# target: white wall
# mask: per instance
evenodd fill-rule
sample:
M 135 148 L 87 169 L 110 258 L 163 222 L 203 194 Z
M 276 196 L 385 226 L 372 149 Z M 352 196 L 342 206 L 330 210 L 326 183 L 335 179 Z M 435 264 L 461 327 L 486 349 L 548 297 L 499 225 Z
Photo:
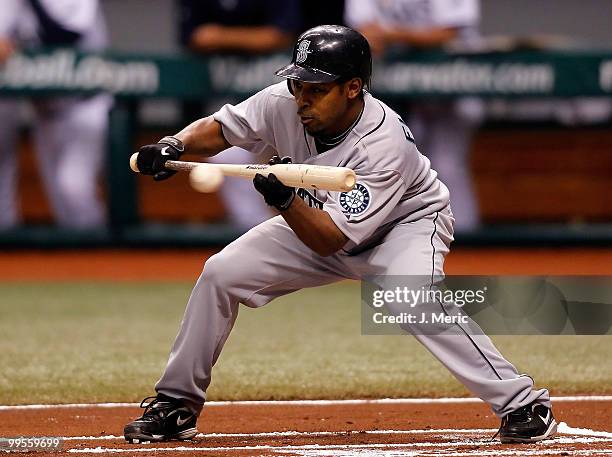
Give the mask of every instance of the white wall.
M 177 37 L 176 28 L 177 24 L 174 7 L 174 0 L 101 0 L 103 6 L 110 31 L 112 48 L 122 50 L 166 53 L 177 49 L 176 43 Z
M 571 35 L 583 39 L 594 47 L 598 47 L 612 49 L 612 28 L 609 23 L 612 18 L 612 0 L 481 0 L 483 13 L 482 30 L 485 35 L 509 34 L 514 35 L 526 35 L 547 33 Z M 176 49 L 176 19 L 174 11 L 174 0 L 102 0 L 109 24 L 113 48 L 132 51 L 161 52 L 168 52 Z
M 543 33 L 568 35 L 585 41 L 589 45 L 594 47 L 612 49 L 612 28 L 610 24 L 612 17 L 612 0 L 482 0 L 483 19 L 482 30 L 485 35 L 497 34 L 530 35 Z

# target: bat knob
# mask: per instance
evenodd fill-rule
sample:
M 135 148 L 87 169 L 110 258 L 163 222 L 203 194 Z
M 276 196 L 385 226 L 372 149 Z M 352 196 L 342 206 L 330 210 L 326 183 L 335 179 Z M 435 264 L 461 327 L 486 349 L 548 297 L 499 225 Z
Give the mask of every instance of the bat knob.
M 344 180 L 344 184 L 345 188 L 349 191 L 353 189 L 356 183 L 356 175 L 354 171 L 350 170 L 346 175 Z
M 139 173 L 140 172 L 137 165 L 137 161 L 138 153 L 133 153 L 130 158 L 129 162 L 131 170 L 137 173 Z

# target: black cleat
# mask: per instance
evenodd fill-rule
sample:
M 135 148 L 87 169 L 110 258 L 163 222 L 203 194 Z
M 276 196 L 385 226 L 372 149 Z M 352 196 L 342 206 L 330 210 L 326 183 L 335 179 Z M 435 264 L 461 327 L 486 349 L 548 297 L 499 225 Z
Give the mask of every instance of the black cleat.
M 557 424 L 553 416 L 551 409 L 541 404 L 536 403 L 532 403 L 508 414 L 502 418 L 501 426 L 498 432 L 502 443 L 530 443 L 552 438 L 557 430 Z
M 156 397 L 147 397 L 141 402 L 140 407 L 145 409 L 143 415 L 139 418 L 128 424 L 124 428 L 124 436 L 126 440 L 131 443 L 137 443 L 156 442 L 172 440 L 188 440 L 193 438 L 198 432 L 196 428 L 197 416 L 191 411 L 179 400 L 168 397 L 159 393 Z M 150 400 L 148 404 L 144 403 Z

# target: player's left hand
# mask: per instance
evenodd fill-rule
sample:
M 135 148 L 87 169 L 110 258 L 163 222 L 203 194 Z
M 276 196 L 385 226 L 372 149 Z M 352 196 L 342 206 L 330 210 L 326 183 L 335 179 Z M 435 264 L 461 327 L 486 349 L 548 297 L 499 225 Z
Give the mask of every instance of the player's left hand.
M 155 181 L 159 181 L 167 179 L 176 174 L 176 171 L 165 169 L 164 165 L 167 160 L 179 160 L 185 149 L 183 143 L 178 139 L 174 137 L 166 136 L 159 141 L 158 143 L 144 146 L 139 149 L 137 159 L 137 166 L 141 173 L 147 175 L 153 175 Z

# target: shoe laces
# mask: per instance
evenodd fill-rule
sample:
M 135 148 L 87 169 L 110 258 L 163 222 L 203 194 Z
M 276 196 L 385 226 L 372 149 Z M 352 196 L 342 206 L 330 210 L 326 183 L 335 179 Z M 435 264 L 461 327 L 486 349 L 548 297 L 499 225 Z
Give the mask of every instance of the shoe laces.
M 521 408 L 520 408 L 515 411 L 511 412 L 507 415 L 508 421 L 512 420 L 513 421 L 524 423 L 525 422 L 529 422 L 532 418 L 532 405 L 527 405 Z
M 501 424 L 497 431 L 489 440 L 490 441 L 494 441 L 500 433 L 505 423 L 506 418 L 505 415 L 502 419 Z
M 176 405 L 170 401 L 160 400 L 159 396 L 150 396 L 142 400 L 140 404 L 140 408 L 144 408 L 144 411 L 142 415 L 141 419 L 153 419 L 158 417 L 163 419 L 167 410 L 173 409 Z
M 496 433 L 489 439 L 490 442 L 495 440 L 499 434 L 501 430 L 502 427 L 500 426 Z

